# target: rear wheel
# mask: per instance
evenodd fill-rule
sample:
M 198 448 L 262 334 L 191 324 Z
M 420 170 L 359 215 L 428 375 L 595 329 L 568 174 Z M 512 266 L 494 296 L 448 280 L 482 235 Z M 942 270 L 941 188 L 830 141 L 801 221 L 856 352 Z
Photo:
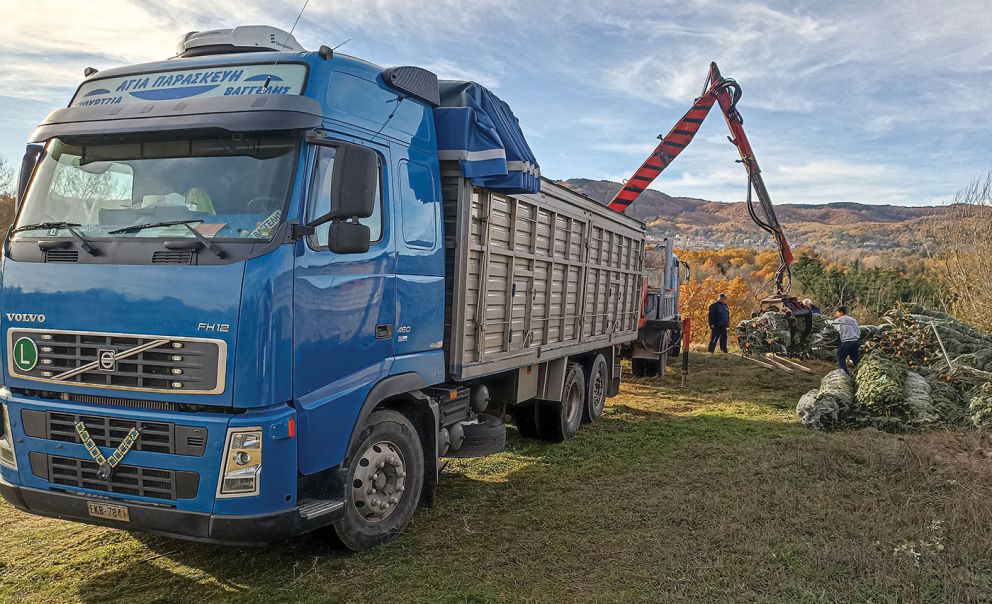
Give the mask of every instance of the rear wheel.
M 542 400 L 536 401 L 536 412 L 535 416 L 539 435 L 542 439 L 554 442 L 560 442 L 571 439 L 576 435 L 581 424 L 586 392 L 584 375 L 580 365 L 576 363 L 570 363 L 566 374 L 562 391 L 562 401 L 552 401 Z
M 516 426 L 519 433 L 522 437 L 535 439 L 540 437 L 537 427 L 536 412 L 536 401 L 528 401 L 512 407 L 511 412 Z
M 642 359 L 635 358 L 631 360 L 632 374 L 634 378 L 640 378 L 645 376 L 645 361 L 646 360 Z
M 586 394 L 586 401 L 584 408 L 583 419 L 588 422 L 595 422 L 602 414 L 605 405 L 609 383 L 609 377 L 607 363 L 603 355 L 598 354 L 587 363 L 585 376 L 587 389 Z
M 659 375 L 661 363 L 658 359 L 633 359 L 632 364 L 633 373 L 634 377 L 655 377 Z
M 333 525 L 333 530 L 339 542 L 349 549 L 357 551 L 387 542 L 397 537 L 408 524 L 417 507 L 424 479 L 424 461 L 422 447 L 416 429 L 404 415 L 394 410 L 380 410 L 371 415 L 350 457 L 345 492 L 345 507 L 343 517 Z

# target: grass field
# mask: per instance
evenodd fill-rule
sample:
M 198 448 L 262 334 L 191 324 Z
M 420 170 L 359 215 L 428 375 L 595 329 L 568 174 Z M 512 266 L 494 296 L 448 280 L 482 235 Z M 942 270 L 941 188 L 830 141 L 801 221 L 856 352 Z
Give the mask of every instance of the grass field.
M 0 596 L 5 601 L 46 602 L 496 602 L 594 601 L 695 602 L 937 602 L 992 601 L 992 439 L 980 433 L 952 432 L 896 436 L 874 432 L 812 434 L 794 423 L 794 402 L 818 379 L 773 373 L 735 357 L 695 358 L 689 387 L 680 389 L 677 376 L 626 384 L 598 424 L 584 427 L 577 438 L 560 446 L 522 440 L 512 432 L 507 452 L 490 458 L 455 462 L 443 472 L 436 508 L 419 511 L 403 539 L 372 551 L 352 556 L 329 550 L 315 537 L 250 550 L 215 547 L 37 518 L 0 506 Z

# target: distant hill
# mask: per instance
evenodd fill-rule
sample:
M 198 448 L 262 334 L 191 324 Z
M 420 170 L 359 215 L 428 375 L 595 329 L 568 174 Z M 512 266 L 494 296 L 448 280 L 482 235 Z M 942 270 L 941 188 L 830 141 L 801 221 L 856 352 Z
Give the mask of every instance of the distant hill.
M 835 256 L 850 257 L 887 251 L 908 255 L 926 254 L 927 246 L 933 242 L 926 236 L 924 227 L 948 212 L 948 206 L 913 207 L 842 202 L 821 205 L 807 204 L 776 204 L 776 213 L 794 247 L 810 246 Z M 730 246 L 756 247 L 769 244 L 769 237 L 749 219 L 745 202 L 726 203 L 671 196 L 651 189 L 645 191 L 628 211 L 630 215 L 646 223 L 651 233 L 660 236 L 680 235 L 681 246 L 693 248 L 716 248 Z M 600 180 L 570 179 L 559 183 L 606 204 L 621 187 L 620 183 Z

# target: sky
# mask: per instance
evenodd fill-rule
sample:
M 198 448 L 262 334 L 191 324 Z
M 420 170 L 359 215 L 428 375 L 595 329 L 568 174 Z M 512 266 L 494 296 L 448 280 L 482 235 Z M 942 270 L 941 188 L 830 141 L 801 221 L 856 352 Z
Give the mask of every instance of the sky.
M 992 88 L 992 13 L 983 1 L 882 0 L 870 2 L 678 0 L 569 0 L 310 0 L 293 34 L 307 49 L 344 44 L 338 51 L 384 65 L 416 65 L 433 70 L 442 78 L 479 80 L 512 106 L 546 177 L 557 179 L 578 178 L 622 180 L 630 175 L 700 94 L 710 61 L 717 61 L 724 76 L 738 80 L 744 92 L 738 109 L 775 203 L 855 202 L 910 205 L 942 204 L 980 173 L 992 169 Z M 18 164 L 29 132 L 51 111 L 66 105 L 88 66 L 101 69 L 171 57 L 181 33 L 257 23 L 290 29 L 306 0 L 157 0 L 153 2 L 118 0 L 0 0 L 6 23 L 0 45 L 0 155 Z M 713 111 L 694 142 L 651 187 L 672 195 L 735 202 L 746 195 L 746 178 L 721 116 Z

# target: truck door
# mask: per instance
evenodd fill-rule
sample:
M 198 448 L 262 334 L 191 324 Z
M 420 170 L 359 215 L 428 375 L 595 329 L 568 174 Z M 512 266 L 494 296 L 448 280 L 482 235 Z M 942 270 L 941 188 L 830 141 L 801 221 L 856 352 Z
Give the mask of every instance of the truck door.
M 383 167 L 388 165 L 388 148 L 367 144 L 380 154 L 379 199 L 371 216 L 360 221 L 370 228 L 371 242 L 368 253 L 336 254 L 328 249 L 328 224 L 318 227 L 315 234 L 308 237 L 297 256 L 295 273 L 294 362 L 294 394 L 298 399 L 364 369 L 372 379 L 385 369 L 385 362 L 393 356 L 393 332 L 395 328 L 395 261 L 393 250 L 389 192 Z M 323 215 L 330 209 L 331 176 L 334 168 L 335 148 L 333 144 L 315 145 L 305 214 L 307 219 Z
M 436 163 L 432 166 L 427 159 L 418 160 L 415 154 L 409 158 L 404 157 L 398 161 L 394 180 L 397 192 L 397 203 L 402 207 L 395 212 L 401 225 L 397 227 L 396 248 L 397 333 L 394 343 L 396 357 L 442 350 L 444 332 L 445 294 L 443 242 L 440 231 L 441 219 L 441 195 L 438 180 Z M 393 146 L 394 158 L 404 152 Z

